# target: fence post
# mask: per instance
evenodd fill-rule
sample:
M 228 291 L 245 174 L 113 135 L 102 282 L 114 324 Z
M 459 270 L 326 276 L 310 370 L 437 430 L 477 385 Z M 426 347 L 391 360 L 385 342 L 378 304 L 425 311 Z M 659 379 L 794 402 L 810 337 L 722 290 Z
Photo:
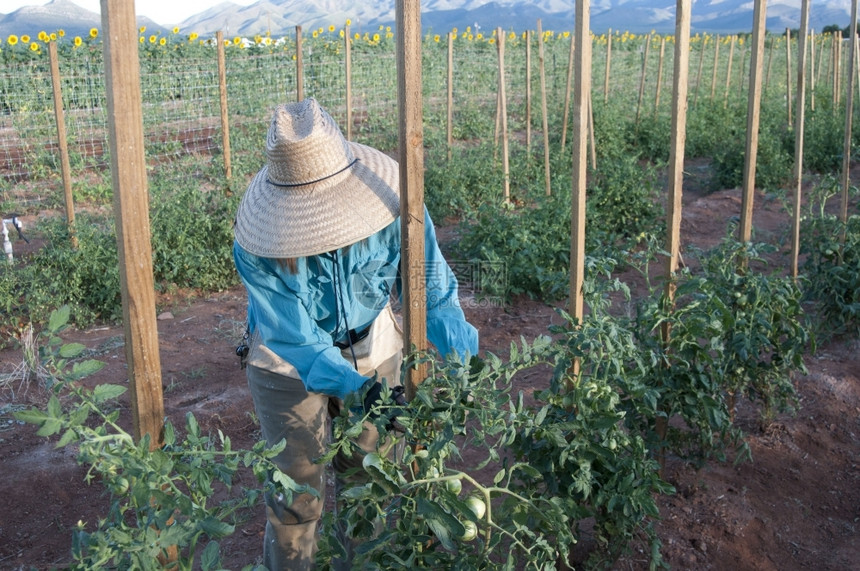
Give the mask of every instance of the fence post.
M 661 37 L 660 53 L 658 66 L 658 70 L 656 84 L 656 89 L 654 107 L 655 116 L 658 111 L 660 100 L 662 78 L 665 52 L 665 37 Z
M 402 250 L 403 285 L 404 341 L 406 354 L 425 351 L 428 346 L 426 335 L 426 301 L 424 235 L 424 189 L 422 92 L 420 2 L 416 0 L 396 0 L 397 39 L 397 62 L 399 125 L 399 163 L 401 199 Z M 407 399 L 412 400 L 419 384 L 427 375 L 427 363 L 411 363 L 405 370 L 405 384 Z
M 344 31 L 345 70 L 345 95 L 346 117 L 347 130 L 346 135 L 347 140 L 352 140 L 353 117 L 352 94 L 351 72 L 352 68 L 351 59 L 351 49 L 350 26 L 346 25 Z
M 791 264 L 791 274 L 794 280 L 798 279 L 799 235 L 801 208 L 802 186 L 805 111 L 806 75 L 806 47 L 808 36 L 809 0 L 802 0 L 801 15 L 798 42 L 798 50 L 797 95 L 795 121 L 795 161 L 793 174 L 794 178 L 793 215 L 791 242 L 792 259 Z
M 303 78 L 303 61 L 302 38 L 302 26 L 297 24 L 296 28 L 296 81 L 297 101 L 301 101 L 304 99 Z
M 499 96 L 499 109 L 501 125 L 502 151 L 504 182 L 503 194 L 505 203 L 510 202 L 510 178 L 509 155 L 509 144 L 506 101 L 505 70 L 505 35 L 501 27 L 497 27 L 497 43 L 499 66 L 499 76 L 498 80 Z
M 710 94 L 710 98 L 713 103 L 715 95 L 715 89 L 718 70 L 719 55 L 720 41 L 720 36 L 716 34 L 715 41 L 714 61 L 713 63 L 712 78 Z
M 453 34 L 449 32 L 447 36 L 448 42 L 447 65 L 447 131 L 448 161 L 452 160 L 453 136 L 453 46 Z
M 580 324 L 584 316 L 583 286 L 585 269 L 585 225 L 587 168 L 586 159 L 588 140 L 589 107 L 591 90 L 592 60 L 590 21 L 590 0 L 580 0 L 576 4 L 575 24 L 576 28 L 574 38 L 577 45 L 576 53 L 574 103 L 574 125 L 572 145 L 573 175 L 572 187 L 570 273 L 569 314 Z M 580 363 L 578 359 L 574 361 L 571 382 L 578 382 Z
M 815 111 L 815 54 L 815 37 L 814 30 L 810 30 L 808 42 L 809 46 L 809 84 L 810 106 L 811 110 Z
M 787 27 L 785 32 L 786 40 L 786 102 L 787 124 L 789 127 L 792 123 L 792 116 L 791 105 L 792 101 L 791 82 L 791 30 Z
M 647 67 L 647 62 L 650 49 L 651 39 L 651 34 L 649 33 L 646 37 L 646 41 L 642 61 L 638 99 L 636 114 L 636 123 L 640 122 L 639 121 L 645 86 Z
M 539 68 L 541 89 L 542 107 L 542 120 L 544 147 L 545 181 L 546 196 L 551 195 L 550 162 L 549 134 L 548 130 L 547 99 L 545 73 L 545 53 L 541 19 L 537 20 L 537 29 L 539 52 Z
M 525 112 L 526 134 L 526 142 L 527 160 L 531 159 L 531 139 L 532 135 L 531 116 L 532 97 L 531 62 L 531 58 L 532 30 L 526 30 L 526 61 L 525 65 L 526 79 L 526 108 Z
M 53 96 L 58 145 L 61 162 L 61 172 L 68 231 L 72 248 L 77 249 L 78 243 L 75 228 L 75 213 L 72 186 L 71 172 L 62 96 L 57 47 L 55 41 L 50 41 L 48 45 L 52 82 Z
M 566 143 L 569 116 L 569 111 L 571 92 L 571 86 L 573 74 L 575 45 L 575 36 L 572 36 L 570 44 L 568 64 L 563 114 L 562 133 L 560 149 L 563 153 Z
M 164 410 L 156 318 L 149 217 L 138 50 L 138 30 L 132 1 L 101 0 L 102 26 L 105 32 L 104 56 L 113 197 L 121 282 L 126 356 L 129 378 L 134 429 L 137 440 L 149 434 L 151 448 L 157 448 L 162 441 Z
M 848 86 L 846 92 L 845 127 L 844 135 L 842 185 L 841 220 L 843 224 L 842 238 L 843 246 L 847 235 L 847 228 L 850 178 L 850 167 L 853 119 L 854 84 L 856 71 L 855 60 L 857 49 L 857 20 L 858 0 L 852 0 L 850 24 L 851 46 L 849 56 Z
M 740 229 L 740 240 L 747 243 L 751 238 L 753 206 L 754 199 L 760 115 L 762 82 L 762 62 L 764 50 L 764 38 L 766 34 L 766 0 L 755 0 L 753 22 L 753 47 L 750 71 L 750 86 L 748 98 L 747 123 L 747 132 L 744 167 L 742 206 Z M 745 260 L 741 260 L 742 264 L 746 264 Z
M 696 83 L 696 89 L 694 99 L 694 105 L 697 104 L 700 88 L 704 57 L 706 40 L 707 36 L 706 35 L 702 35 L 700 50 L 698 67 Z
M 223 32 L 219 30 L 216 34 L 218 71 L 222 137 L 222 144 L 225 175 L 227 181 L 228 189 L 232 176 L 231 157 L 229 127 L 228 100 L 226 72 L 225 51 L 223 36 Z
M 677 0 L 674 61 L 670 154 L 668 180 L 667 229 L 667 246 L 665 298 L 669 304 L 673 304 L 675 291 L 674 276 L 677 270 L 680 253 L 680 232 L 683 191 L 683 167 L 685 151 L 688 84 L 691 8 L 691 0 Z M 661 440 L 665 440 L 669 419 L 665 416 L 657 416 L 655 430 Z M 668 320 L 661 328 L 661 337 L 664 344 L 668 344 L 671 332 Z M 658 455 L 661 476 L 665 469 L 665 453 L 661 446 Z
M 607 49 L 605 62 L 604 85 L 604 105 L 608 102 L 610 79 L 611 54 L 612 42 L 612 29 L 610 28 L 607 35 Z
M 726 75 L 725 87 L 724 100 L 724 108 L 727 107 L 729 91 L 730 91 L 731 74 L 733 62 L 733 58 L 736 39 L 736 36 L 732 35 L 730 41 L 730 45 L 728 63 Z

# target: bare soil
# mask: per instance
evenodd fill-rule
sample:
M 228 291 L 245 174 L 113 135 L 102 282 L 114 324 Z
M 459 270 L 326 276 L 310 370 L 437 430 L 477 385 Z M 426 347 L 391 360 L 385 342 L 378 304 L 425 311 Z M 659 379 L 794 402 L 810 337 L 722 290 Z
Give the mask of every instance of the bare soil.
M 753 460 L 739 465 L 713 463 L 698 471 L 670 458 L 665 475 L 678 494 L 660 498 L 661 516 L 657 528 L 663 543 L 663 557 L 674 569 L 729 570 L 860 570 L 860 340 L 829 341 L 805 360 L 810 373 L 795 378 L 801 401 L 797 415 L 782 415 L 765 431 L 759 430 L 756 416 L 740 407 L 740 421 L 747 432 Z M 77 466 L 72 449 L 55 449 L 53 443 L 36 435 L 34 427 L 15 422 L 11 412 L 39 398 L 38 390 L 13 385 L 14 399 L 8 390 L 0 394 L 0 478 L 7 491 L 0 496 L 0 569 L 61 569 L 69 563 L 72 528 L 80 520 L 94 526 L 108 504 L 101 486 L 84 483 L 85 467 Z M 246 384 L 234 353 L 243 325 L 245 300 L 242 288 L 199 299 L 164 298 L 159 301 L 159 341 L 166 414 L 180 428 L 187 412 L 193 412 L 204 430 L 223 430 L 237 447 L 249 447 L 260 438 Z M 466 308 L 468 319 L 480 329 L 482 350 L 505 356 L 513 340 L 545 334 L 550 324 L 562 322 L 552 305 L 522 298 L 505 307 Z M 687 245 L 714 246 L 725 234 L 727 221 L 740 213 L 741 193 L 736 189 L 713 193 L 691 192 L 686 199 L 682 236 Z M 107 366 L 88 382 L 127 383 L 122 326 L 103 326 L 84 331 L 70 331 L 65 340 L 87 344 Z M 262 506 L 231 536 L 222 541 L 230 570 L 259 561 L 264 523 Z M 791 219 L 778 202 L 762 195 L 757 196 L 755 226 L 761 240 L 787 229 Z M 21 359 L 20 349 L 10 347 L 0 352 L 0 373 L 9 373 Z M 531 373 L 519 379 L 517 388 L 528 394 L 547 385 L 548 380 Z M 616 564 L 617 569 L 647 569 L 647 553 L 634 553 Z M 127 399 L 123 401 L 123 422 L 131 423 Z M 440 236 L 452 238 L 453 228 L 440 228 Z M 242 483 L 252 487 L 257 484 L 249 474 Z

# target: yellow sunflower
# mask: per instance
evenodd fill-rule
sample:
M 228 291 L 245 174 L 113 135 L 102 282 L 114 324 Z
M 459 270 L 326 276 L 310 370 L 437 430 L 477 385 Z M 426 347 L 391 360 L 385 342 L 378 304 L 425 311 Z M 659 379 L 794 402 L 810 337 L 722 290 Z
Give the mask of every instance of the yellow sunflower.
M 89 32 L 90 37 L 94 39 L 98 36 L 98 31 L 96 28 L 92 28 Z
M 19 40 L 17 36 L 13 34 L 14 35 L 10 35 L 7 39 L 8 44 L 13 46 L 17 44 Z
M 75 47 L 80 47 L 82 43 L 82 39 L 80 36 L 76 36 L 73 41 Z
M 159 41 L 159 45 L 162 46 L 166 45 L 167 41 L 166 38 L 162 37 Z

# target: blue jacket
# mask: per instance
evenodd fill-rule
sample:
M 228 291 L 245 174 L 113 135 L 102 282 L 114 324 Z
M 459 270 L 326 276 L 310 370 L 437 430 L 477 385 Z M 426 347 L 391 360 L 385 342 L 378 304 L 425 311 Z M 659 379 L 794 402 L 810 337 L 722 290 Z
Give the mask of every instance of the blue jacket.
M 398 286 L 401 242 L 401 221 L 398 217 L 388 226 L 360 242 L 333 252 L 297 259 L 297 271 L 291 274 L 280 261 L 251 255 L 235 242 L 233 249 L 235 265 L 248 293 L 248 324 L 251 332 L 258 332 L 261 343 L 295 368 L 308 391 L 344 398 L 349 394 L 358 391 L 366 381 L 333 343 L 346 341 L 348 330 L 361 331 L 370 325 L 389 301 L 392 288 Z M 466 320 L 458 299 L 458 282 L 439 249 L 433 224 L 425 207 L 425 272 L 427 303 L 427 337 L 443 357 L 454 357 L 464 361 L 478 352 L 478 332 Z

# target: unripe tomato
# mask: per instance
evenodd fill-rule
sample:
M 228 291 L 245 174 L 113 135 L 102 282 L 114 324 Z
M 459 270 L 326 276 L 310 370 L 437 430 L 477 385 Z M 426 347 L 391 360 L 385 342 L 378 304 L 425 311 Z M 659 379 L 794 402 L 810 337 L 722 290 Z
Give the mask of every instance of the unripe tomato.
M 470 541 L 474 540 L 477 536 L 477 526 L 472 520 L 468 520 L 463 523 L 465 529 L 464 533 L 459 538 L 464 541 Z
M 482 519 L 486 512 L 486 505 L 484 501 L 480 498 L 474 495 L 467 497 L 466 502 L 465 502 L 478 519 Z
M 462 483 L 460 479 L 451 479 L 446 481 L 446 488 L 451 492 L 456 495 L 458 495 L 462 489 Z

